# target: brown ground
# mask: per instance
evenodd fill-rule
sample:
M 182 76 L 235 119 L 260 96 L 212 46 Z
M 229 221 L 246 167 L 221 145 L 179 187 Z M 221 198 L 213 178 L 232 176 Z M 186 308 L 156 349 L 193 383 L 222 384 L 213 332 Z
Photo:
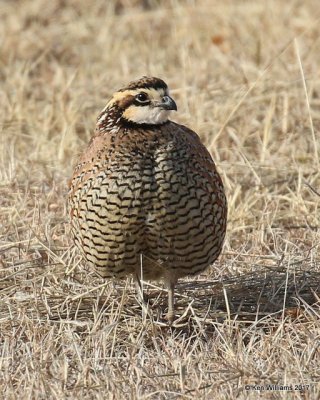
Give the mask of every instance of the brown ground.
M 319 345 L 320 338 L 319 197 L 315 191 L 320 191 L 319 156 L 320 98 L 320 12 L 318 0 L 291 1 L 279 0 L 124 1 L 44 0 L 1 1 L 0 6 L 0 293 L 0 397 L 6 399 L 301 399 L 320 398 Z M 161 286 L 145 285 L 152 302 L 148 315 L 142 315 L 131 281 L 120 283 L 104 282 L 79 263 L 79 258 L 70 247 L 65 203 L 67 184 L 75 157 L 88 141 L 98 114 L 113 91 L 129 81 L 147 73 L 167 80 L 179 109 L 175 120 L 186 124 L 198 132 L 210 149 L 224 180 L 229 200 L 229 227 L 223 254 L 214 267 L 195 280 L 182 281 L 177 288 L 178 310 L 181 317 L 171 330 L 164 322 L 166 295 Z M 256 385 L 292 385 L 292 391 L 258 391 Z

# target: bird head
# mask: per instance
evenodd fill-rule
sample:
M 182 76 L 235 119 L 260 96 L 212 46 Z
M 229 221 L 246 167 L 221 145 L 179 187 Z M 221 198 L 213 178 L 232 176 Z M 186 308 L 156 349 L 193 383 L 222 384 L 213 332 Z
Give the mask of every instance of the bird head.
M 109 125 L 112 123 L 119 123 L 139 125 L 145 124 L 154 125 L 162 124 L 168 120 L 170 112 L 177 109 L 176 103 L 169 95 L 168 87 L 164 81 L 158 78 L 152 77 L 144 77 L 130 83 L 116 92 L 98 118 L 98 124 Z

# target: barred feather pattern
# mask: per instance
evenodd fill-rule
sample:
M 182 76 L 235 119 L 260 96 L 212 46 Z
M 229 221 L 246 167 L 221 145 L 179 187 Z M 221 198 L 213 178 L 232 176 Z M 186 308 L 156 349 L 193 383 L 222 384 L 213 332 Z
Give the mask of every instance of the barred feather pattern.
M 154 279 L 176 280 L 181 277 L 198 274 L 212 264 L 220 254 L 226 230 L 227 205 L 222 182 L 209 153 L 196 134 L 184 126 L 169 121 L 159 126 L 133 129 L 119 128 L 103 131 L 98 130 L 75 170 L 70 189 L 69 198 L 72 230 L 76 245 L 80 248 L 88 264 L 95 268 L 102 277 L 126 278 L 130 273 L 140 275 L 141 263 L 140 259 L 142 254 L 143 278 Z

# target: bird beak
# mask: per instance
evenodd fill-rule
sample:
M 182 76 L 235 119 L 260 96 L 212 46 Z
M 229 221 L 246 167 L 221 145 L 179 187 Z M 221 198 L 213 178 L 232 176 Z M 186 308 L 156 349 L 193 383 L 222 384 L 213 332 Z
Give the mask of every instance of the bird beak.
M 170 96 L 166 95 L 161 99 L 163 100 L 155 105 L 158 107 L 160 107 L 166 110 L 173 110 L 177 111 L 177 106 L 175 102 Z

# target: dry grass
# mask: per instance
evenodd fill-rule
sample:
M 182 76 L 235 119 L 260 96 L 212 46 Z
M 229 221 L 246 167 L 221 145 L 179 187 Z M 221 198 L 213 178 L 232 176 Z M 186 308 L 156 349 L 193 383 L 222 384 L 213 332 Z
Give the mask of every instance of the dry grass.
M 107 399 L 257 399 L 319 399 L 320 330 L 319 313 L 320 260 L 319 249 L 319 197 L 314 191 L 320 191 L 319 154 L 320 100 L 320 14 L 317 0 L 294 1 L 276 0 L 215 2 L 210 0 L 126 1 L 43 0 L 17 1 L 2 0 L 0 4 L 0 146 L 0 256 L 1 320 L 0 397 L 7 399 Z M 210 149 L 223 176 L 229 198 L 229 227 L 223 255 L 213 268 L 198 279 L 181 282 L 177 289 L 180 318 L 171 330 L 164 322 L 166 295 L 160 286 L 146 285 L 152 303 L 147 315 L 142 315 L 131 282 L 105 283 L 79 263 L 79 259 L 70 248 L 65 206 L 67 180 L 71 173 L 74 158 L 89 139 L 96 117 L 111 93 L 125 82 L 146 74 L 160 76 L 168 82 L 180 109 L 175 119 L 197 130 Z M 310 385 L 303 391 L 268 391 L 246 390 L 245 385 Z

